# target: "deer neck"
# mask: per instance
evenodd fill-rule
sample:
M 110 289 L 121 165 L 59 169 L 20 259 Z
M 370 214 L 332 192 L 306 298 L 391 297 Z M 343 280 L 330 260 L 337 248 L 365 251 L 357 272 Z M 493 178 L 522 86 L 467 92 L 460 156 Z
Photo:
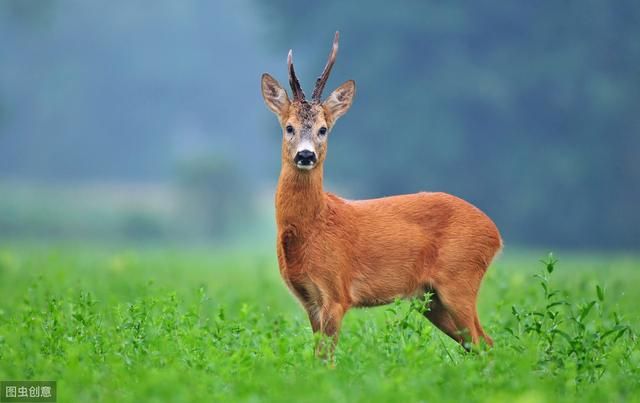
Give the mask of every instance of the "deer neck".
M 281 170 L 276 195 L 276 218 L 279 229 L 293 227 L 298 231 L 304 231 L 305 229 L 312 228 L 312 224 L 322 213 L 325 207 L 325 197 L 323 189 L 323 178 L 322 165 L 310 171 L 301 171 L 288 165 L 284 165 Z

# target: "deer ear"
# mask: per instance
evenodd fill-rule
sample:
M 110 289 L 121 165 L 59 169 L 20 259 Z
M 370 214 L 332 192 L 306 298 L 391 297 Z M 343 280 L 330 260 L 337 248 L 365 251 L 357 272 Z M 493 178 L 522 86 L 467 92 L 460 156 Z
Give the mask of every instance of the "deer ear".
M 355 94 L 355 81 L 351 80 L 344 83 L 331 93 L 327 99 L 322 104 L 332 124 L 340 117 L 345 114 L 351 105 Z
M 290 103 L 286 92 L 280 84 L 271 75 L 264 73 L 261 80 L 261 87 L 262 95 L 268 108 L 277 115 L 279 119 L 287 113 Z

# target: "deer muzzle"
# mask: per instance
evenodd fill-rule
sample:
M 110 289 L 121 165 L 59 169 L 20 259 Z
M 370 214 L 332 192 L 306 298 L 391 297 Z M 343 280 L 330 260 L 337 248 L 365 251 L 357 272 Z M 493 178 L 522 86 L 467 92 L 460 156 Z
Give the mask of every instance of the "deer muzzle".
M 317 161 L 316 153 L 308 149 L 304 149 L 297 152 L 294 158 L 294 162 L 299 169 L 310 169 L 314 166 Z

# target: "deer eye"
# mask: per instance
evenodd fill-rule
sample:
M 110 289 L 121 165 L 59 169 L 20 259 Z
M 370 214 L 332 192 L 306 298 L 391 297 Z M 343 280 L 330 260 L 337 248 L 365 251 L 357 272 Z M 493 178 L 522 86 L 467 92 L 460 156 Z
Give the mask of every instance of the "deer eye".
M 321 127 L 319 130 L 319 135 L 323 136 L 327 134 L 327 128 L 325 127 Z
M 286 132 L 290 134 L 292 134 L 294 132 L 294 128 L 290 125 L 287 125 L 286 128 Z

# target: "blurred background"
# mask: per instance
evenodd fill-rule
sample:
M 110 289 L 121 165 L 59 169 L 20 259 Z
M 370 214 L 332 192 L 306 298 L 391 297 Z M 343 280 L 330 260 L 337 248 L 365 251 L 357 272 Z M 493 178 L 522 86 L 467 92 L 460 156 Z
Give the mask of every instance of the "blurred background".
M 640 5 L 637 1 L 440 2 L 411 0 L 400 5 L 378 0 L 361 3 L 332 0 L 324 2 L 228 0 L 87 2 L 79 0 L 2 0 L 0 10 L 0 239 L 196 242 L 272 246 L 275 238 L 273 195 L 279 171 L 281 132 L 274 116 L 265 108 L 260 93 L 260 75 L 267 71 L 286 84 L 286 52 L 293 47 L 297 70 L 307 94 L 325 63 L 335 29 L 341 32 L 340 53 L 325 93 L 350 78 L 358 82 L 355 104 L 331 134 L 325 175 L 327 189 L 349 198 L 368 198 L 425 190 L 450 192 L 477 205 L 495 220 L 509 246 L 585 249 L 638 250 L 640 244 Z

